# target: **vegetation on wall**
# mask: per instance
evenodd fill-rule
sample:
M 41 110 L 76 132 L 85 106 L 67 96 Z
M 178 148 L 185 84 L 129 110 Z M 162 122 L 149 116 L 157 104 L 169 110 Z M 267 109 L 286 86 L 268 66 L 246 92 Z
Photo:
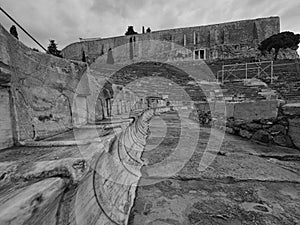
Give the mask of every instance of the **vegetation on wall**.
M 299 46 L 298 45 L 300 42 L 300 34 L 294 34 L 293 32 L 287 31 L 286 32 L 282 32 L 278 34 L 273 35 L 270 37 L 261 42 L 258 48 L 264 56 L 266 52 L 269 52 L 269 54 L 272 50 L 273 48 L 275 51 L 274 60 L 277 60 L 278 54 L 280 49 L 285 49 L 289 48 L 293 50 L 297 50 Z
M 16 39 L 20 39 L 18 37 L 18 33 L 16 28 L 15 25 L 12 25 L 10 29 L 10 34 L 14 36 Z

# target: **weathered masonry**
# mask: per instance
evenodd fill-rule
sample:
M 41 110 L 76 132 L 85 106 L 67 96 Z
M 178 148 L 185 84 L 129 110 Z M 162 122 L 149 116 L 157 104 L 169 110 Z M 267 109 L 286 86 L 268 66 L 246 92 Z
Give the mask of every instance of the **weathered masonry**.
M 65 58 L 76 60 L 81 60 L 83 52 L 92 61 L 102 55 L 107 54 L 110 50 L 122 45 L 128 45 L 128 50 L 127 57 L 131 60 L 137 57 L 141 54 L 141 42 L 150 40 L 163 41 L 173 43 L 163 50 L 169 53 L 169 60 L 180 60 L 186 58 L 196 60 L 231 59 L 231 58 L 254 57 L 257 55 L 257 47 L 260 42 L 270 36 L 280 32 L 280 17 L 270 17 L 268 18 L 263 18 L 224 23 L 220 24 L 201 26 L 155 31 L 150 33 L 130 35 L 99 39 L 90 39 L 71 44 L 63 49 L 62 53 Z M 174 45 L 182 46 L 182 49 L 175 48 Z

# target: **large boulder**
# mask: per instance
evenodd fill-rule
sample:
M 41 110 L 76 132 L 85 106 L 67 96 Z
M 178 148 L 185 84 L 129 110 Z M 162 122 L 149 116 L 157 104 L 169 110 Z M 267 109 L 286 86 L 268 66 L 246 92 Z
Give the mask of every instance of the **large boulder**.
M 285 115 L 290 116 L 300 116 L 300 103 L 290 103 L 292 104 L 287 104 L 283 106 L 282 105 L 283 112 Z
M 239 133 L 241 137 L 242 137 L 250 139 L 252 136 L 252 135 L 249 131 L 241 129 Z
M 286 127 L 280 124 L 276 124 L 270 128 L 269 131 L 272 135 L 276 135 L 281 134 L 285 135 L 287 132 L 287 131 Z
M 283 134 L 279 135 L 278 135 L 273 138 L 274 143 L 281 146 L 286 147 L 292 147 L 294 146 L 292 142 L 290 137 L 286 135 L 281 135 Z
M 268 143 L 270 142 L 272 138 L 271 136 L 267 131 L 263 130 L 258 130 L 257 133 L 256 131 L 252 137 L 253 140 L 258 141 L 264 143 Z

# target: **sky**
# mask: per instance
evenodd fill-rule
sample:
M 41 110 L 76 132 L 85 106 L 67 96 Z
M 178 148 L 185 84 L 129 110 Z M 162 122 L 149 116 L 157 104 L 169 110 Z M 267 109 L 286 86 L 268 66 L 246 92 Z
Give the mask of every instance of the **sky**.
M 173 28 L 178 27 L 187 27 L 226 22 L 247 19 L 252 19 L 262 17 L 277 16 L 281 16 L 281 31 L 289 30 L 300 34 L 300 0 L 0 0 L 0 6 L 6 11 L 46 48 L 47 48 L 50 39 L 54 39 L 58 45 L 59 50 L 72 43 L 79 41 L 79 38 L 120 36 L 125 33 L 129 25 L 134 26 L 135 31 L 140 33 L 143 26 L 150 27 L 152 31 L 156 30 Z M 17 27 L 20 40 L 29 47 L 40 48 Z M 13 23 L 0 11 L 0 22 L 8 31 Z

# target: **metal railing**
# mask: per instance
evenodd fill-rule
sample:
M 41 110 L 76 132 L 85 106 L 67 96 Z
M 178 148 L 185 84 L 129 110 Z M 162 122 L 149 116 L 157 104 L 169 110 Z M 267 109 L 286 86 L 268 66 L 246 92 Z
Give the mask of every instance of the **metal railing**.
M 234 81 L 242 81 L 246 82 L 249 79 L 257 78 L 261 78 L 263 76 L 269 77 L 270 78 L 270 82 L 273 83 L 274 77 L 274 62 L 272 61 L 264 61 L 260 62 L 247 63 L 237 64 L 222 65 L 222 70 L 218 71 L 217 75 L 217 79 L 219 82 L 220 80 L 223 85 L 225 82 L 236 80 Z
M 300 66 L 299 62 L 287 63 L 276 64 L 272 61 L 263 61 L 261 62 L 247 63 L 239 64 L 235 64 L 223 65 L 221 70 L 217 72 L 217 82 L 221 82 L 223 85 L 225 82 L 236 81 L 244 81 L 244 84 L 248 79 L 259 78 L 265 78 L 269 79 L 271 84 L 275 82 L 279 75 L 286 74 L 291 74 L 291 68 L 285 70 L 288 71 L 282 71 L 278 72 L 278 70 L 282 70 L 286 67 L 291 67 L 296 66 L 294 73 L 300 73 Z

